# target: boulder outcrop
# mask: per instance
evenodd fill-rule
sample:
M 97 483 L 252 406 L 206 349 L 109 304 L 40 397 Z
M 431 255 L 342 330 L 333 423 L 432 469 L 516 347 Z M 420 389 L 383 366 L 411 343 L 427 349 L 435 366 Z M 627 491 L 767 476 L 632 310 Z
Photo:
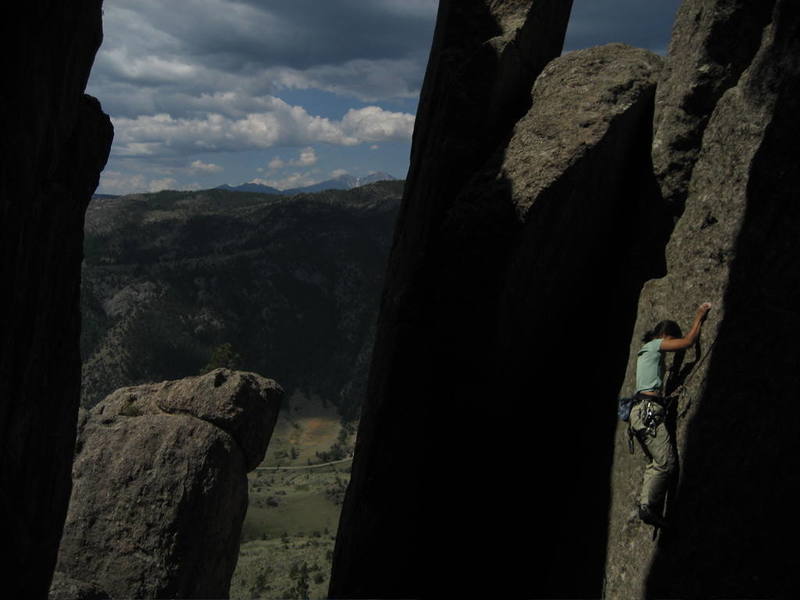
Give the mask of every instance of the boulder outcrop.
M 686 2 L 675 31 L 696 27 L 695 12 L 715 21 L 691 45 L 673 45 L 669 59 L 674 71 L 691 62 L 685 53 L 713 45 L 714 31 L 730 31 L 732 18 L 737 32 L 744 23 L 751 29 L 715 48 L 719 68 L 709 72 L 726 80 L 730 72 L 740 73 L 710 108 L 686 193 L 686 206 L 666 249 L 669 274 L 644 286 L 630 353 L 634 357 L 642 332 L 664 318 L 678 320 L 686 329 L 698 303 L 709 300 L 714 305 L 697 348 L 688 350 L 671 373 L 667 391 L 678 387 L 676 418 L 672 423 L 681 473 L 667 499 L 666 514 L 673 527 L 653 540 L 652 530 L 635 519 L 634 505 L 645 461 L 640 453 L 629 456 L 623 427 L 617 433 L 612 486 L 606 592 L 608 598 L 671 597 L 738 597 L 756 598 L 795 597 L 800 589 L 800 561 L 791 550 L 800 530 L 794 515 L 800 484 L 800 455 L 798 451 L 797 389 L 800 385 L 800 352 L 795 341 L 800 333 L 800 282 L 797 266 L 800 256 L 800 175 L 796 142 L 800 134 L 800 9 L 796 2 L 779 0 L 760 3 Z M 676 75 L 661 83 L 672 94 L 692 95 L 695 90 Z M 756 49 L 743 65 L 739 40 L 757 40 Z M 667 123 L 662 120 L 665 136 L 681 137 Z M 626 390 L 633 388 L 632 367 L 626 379 Z M 768 8 L 768 27 L 762 28 L 762 16 Z M 693 119 L 676 114 L 678 124 Z M 688 111 L 689 100 L 675 103 Z
M 43 598 L 47 596 L 70 492 L 70 478 L 80 387 L 79 334 L 80 330 L 79 295 L 83 216 L 111 147 L 112 125 L 96 100 L 83 94 L 94 57 L 102 39 L 101 0 L 71 3 L 36 1 L 17 3 L 2 32 L 3 84 L 0 99 L 0 274 L 4 290 L 0 326 L 0 530 L 7 559 L 2 564 L 3 593 L 12 598 Z
M 94 582 L 113 597 L 160 598 L 226 598 L 238 555 L 239 538 L 247 504 L 246 473 L 262 461 L 278 412 L 283 391 L 275 382 L 251 373 L 218 369 L 202 376 L 117 390 L 89 412 L 83 411 L 73 472 L 73 491 L 59 554 L 58 570 L 77 580 Z
M 563 387 L 572 375 L 576 347 L 586 335 L 611 341 L 603 356 L 580 367 L 580 389 L 611 395 L 620 382 L 639 288 L 646 277 L 662 273 L 658 253 L 629 234 L 638 228 L 664 232 L 664 214 L 649 160 L 651 114 L 661 59 L 649 52 L 617 44 L 564 55 L 550 63 L 527 92 L 529 108 L 465 180 L 447 183 L 448 169 L 436 180 L 419 166 L 418 178 L 432 177 L 424 192 L 410 179 L 396 235 L 351 484 L 343 511 L 330 594 L 340 597 L 472 593 L 508 595 L 594 595 L 601 590 L 613 418 L 589 393 L 575 399 L 575 418 L 564 412 Z M 423 199 L 442 204 L 440 219 L 425 221 L 417 211 Z M 471 445 L 474 435 L 482 436 L 481 453 L 453 459 Z M 518 539 L 537 539 L 536 547 L 520 554 Z M 428 237 L 424 250 L 409 241 L 420 234 Z M 583 289 L 592 290 L 593 306 L 586 306 Z M 431 110 L 442 111 L 437 99 L 429 98 Z M 426 197 L 431 186 L 440 190 L 438 198 Z M 414 146 L 418 153 L 435 152 L 436 148 Z M 498 577 L 501 572 L 526 574 L 522 577 Z M 543 430 L 541 423 L 554 423 L 552 431 Z M 573 472 L 564 465 L 582 464 Z

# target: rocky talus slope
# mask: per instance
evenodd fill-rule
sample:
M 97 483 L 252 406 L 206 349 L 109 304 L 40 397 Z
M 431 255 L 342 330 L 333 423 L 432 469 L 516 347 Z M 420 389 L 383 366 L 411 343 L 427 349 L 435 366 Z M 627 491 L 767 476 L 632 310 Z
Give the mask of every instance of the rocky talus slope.
M 80 388 L 80 364 L 79 347 L 80 317 L 78 305 L 83 216 L 108 155 L 113 134 L 111 123 L 96 100 L 84 94 L 90 68 L 102 38 L 101 0 L 73 3 L 38 0 L 7 5 L 0 50 L 3 57 L 3 84 L 0 96 L 0 280 L 4 286 L 0 314 L 0 531 L 5 551 L 0 572 L 4 595 L 10 598 L 42 598 L 47 595 L 70 492 L 70 475 Z
M 403 182 L 382 182 L 354 189 L 323 192 L 289 198 L 216 190 L 148 194 L 93 201 L 87 211 L 82 289 L 83 406 L 90 407 L 118 387 L 195 375 L 209 362 L 215 348 L 228 342 L 240 359 L 237 368 L 272 374 L 285 388 L 289 397 L 297 390 L 338 406 L 344 417 L 357 418 L 363 396 L 382 282 Z
M 565 20 L 551 2 L 443 2 L 417 121 L 410 170 L 392 251 L 350 487 L 341 518 L 330 590 L 333 597 L 411 596 L 453 593 L 537 597 L 794 597 L 800 585 L 795 555 L 784 551 L 797 532 L 791 504 L 799 491 L 796 404 L 800 355 L 794 343 L 798 324 L 798 164 L 799 6 L 791 1 L 686 0 L 680 10 L 667 63 L 647 52 L 613 44 L 556 57 Z M 678 405 L 677 445 L 682 470 L 667 507 L 674 529 L 657 536 L 635 516 L 635 499 L 645 461 L 640 454 L 629 457 L 624 429 L 616 425 L 615 396 L 633 386 L 631 363 L 643 331 L 665 317 L 687 322 L 702 301 L 715 303 L 700 346 L 686 356 L 671 384 L 687 383 Z M 549 65 L 514 72 L 505 42 L 515 36 L 526 57 L 552 55 Z M 454 449 L 469 449 L 479 437 L 486 450 L 460 466 L 441 466 Z
M 74 485 L 56 570 L 73 580 L 98 586 L 113 598 L 224 598 L 227 594 L 238 555 L 241 529 L 247 505 L 247 473 L 262 461 L 278 414 L 283 389 L 273 381 L 252 373 L 217 369 L 203 376 L 119 389 L 89 411 L 83 411 L 73 472 Z

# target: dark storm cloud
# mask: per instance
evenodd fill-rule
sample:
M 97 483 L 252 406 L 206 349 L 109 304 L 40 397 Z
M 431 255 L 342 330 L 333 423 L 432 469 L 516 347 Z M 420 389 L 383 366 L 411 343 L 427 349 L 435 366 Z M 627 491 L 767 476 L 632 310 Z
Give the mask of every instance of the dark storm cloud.
M 265 96 L 278 94 L 282 89 L 318 89 L 371 102 L 384 99 L 416 97 L 423 76 L 435 19 L 437 0 L 372 0 L 364 3 L 353 0 L 293 0 L 265 2 L 226 0 L 105 0 L 105 40 L 93 71 L 91 92 L 99 95 L 113 115 L 126 116 L 161 113 L 197 116 L 204 111 L 216 111 L 236 118 L 258 109 Z
M 233 19 L 207 13 L 204 18 L 187 23 L 184 15 L 172 15 L 190 52 L 228 68 L 238 65 L 284 66 L 302 70 L 321 65 L 339 64 L 358 59 L 399 59 L 412 56 L 426 58 L 430 46 L 436 7 L 436 0 L 321 0 L 298 0 L 271 2 L 243 0 Z
M 210 69 L 222 70 L 228 73 L 253 74 L 270 67 L 282 67 L 299 70 L 341 64 L 356 60 L 397 60 L 410 58 L 424 63 L 429 49 L 437 0 L 373 0 L 368 2 L 352 0 L 293 0 L 266 2 L 223 0 L 187 0 L 168 2 L 161 0 L 111 0 L 106 2 L 106 20 L 122 21 L 112 34 L 106 41 L 111 47 L 134 46 L 146 51 L 158 51 L 168 56 L 179 56 L 186 62 L 198 62 Z
M 565 50 L 571 50 L 614 42 L 621 42 L 655 51 L 663 52 L 667 48 L 675 15 L 681 0 L 574 0 L 572 16 L 567 34 Z
M 284 89 L 317 89 L 369 102 L 416 97 L 422 81 L 434 25 L 437 0 L 105 0 L 106 38 L 94 68 L 91 89 L 114 115 L 133 117 L 143 114 L 169 113 L 175 116 L 199 117 L 205 112 L 219 112 L 235 119 L 257 110 L 266 96 L 277 95 Z M 677 0 L 576 0 L 567 38 L 567 50 L 618 40 L 657 50 L 665 49 Z

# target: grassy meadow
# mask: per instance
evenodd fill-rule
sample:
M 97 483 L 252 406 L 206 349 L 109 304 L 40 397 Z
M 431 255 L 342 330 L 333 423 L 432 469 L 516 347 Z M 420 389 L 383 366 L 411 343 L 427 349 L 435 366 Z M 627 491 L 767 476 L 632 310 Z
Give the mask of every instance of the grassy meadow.
M 327 592 L 333 547 L 344 493 L 350 477 L 350 456 L 354 442 L 353 425 L 343 427 L 334 407 L 319 400 L 295 393 L 284 408 L 274 431 L 265 460 L 258 469 L 249 474 L 249 504 L 243 527 L 238 565 L 231 584 L 231 599 L 268 598 L 324 598 Z M 344 460 L 331 465 L 315 466 L 324 462 Z

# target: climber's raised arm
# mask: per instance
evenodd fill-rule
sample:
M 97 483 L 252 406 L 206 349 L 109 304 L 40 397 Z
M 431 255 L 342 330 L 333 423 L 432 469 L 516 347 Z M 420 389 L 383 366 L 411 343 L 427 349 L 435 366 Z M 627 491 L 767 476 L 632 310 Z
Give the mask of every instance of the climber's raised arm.
M 702 324 L 711 308 L 711 303 L 705 302 L 698 307 L 692 326 L 688 333 L 683 338 L 675 338 L 665 337 L 661 344 L 661 351 L 678 351 L 690 348 L 696 341 L 701 329 Z

